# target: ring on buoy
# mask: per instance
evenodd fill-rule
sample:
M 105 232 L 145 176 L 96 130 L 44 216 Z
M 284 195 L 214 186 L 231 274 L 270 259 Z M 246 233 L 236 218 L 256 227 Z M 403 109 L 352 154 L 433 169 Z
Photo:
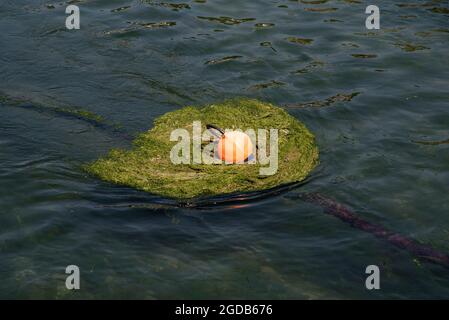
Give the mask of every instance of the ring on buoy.
M 227 163 L 241 163 L 246 161 L 250 158 L 253 153 L 253 144 L 250 137 L 246 134 L 240 131 L 231 131 L 225 132 L 221 129 L 215 125 L 207 124 L 206 128 L 212 132 L 211 129 L 218 131 L 220 135 L 212 133 L 219 138 L 217 149 L 218 157 Z

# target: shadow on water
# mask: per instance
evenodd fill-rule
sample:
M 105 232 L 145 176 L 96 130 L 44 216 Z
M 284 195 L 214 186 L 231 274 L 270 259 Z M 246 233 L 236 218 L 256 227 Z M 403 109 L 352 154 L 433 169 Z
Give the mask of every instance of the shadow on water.
M 98 189 L 95 193 L 95 199 L 88 199 L 100 204 L 102 207 L 117 208 L 134 208 L 156 210 L 184 208 L 196 210 L 209 211 L 221 209 L 230 210 L 257 205 L 260 201 L 281 195 L 301 187 L 311 182 L 315 178 L 309 178 L 305 181 L 286 184 L 273 188 L 259 191 L 247 192 L 241 192 L 229 194 L 213 196 L 205 196 L 187 200 L 182 200 L 165 198 L 143 192 L 138 194 L 130 193 L 131 189 L 124 187 L 118 187 L 115 192 L 109 188 L 103 191 Z

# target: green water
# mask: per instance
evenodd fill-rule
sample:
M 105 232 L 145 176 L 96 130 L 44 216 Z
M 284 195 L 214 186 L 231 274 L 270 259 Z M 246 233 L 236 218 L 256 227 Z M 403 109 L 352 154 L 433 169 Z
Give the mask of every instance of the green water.
M 449 276 L 446 268 L 417 260 L 414 256 L 323 213 L 322 209 L 292 197 L 300 192 L 320 192 L 351 208 L 364 218 L 449 253 L 449 147 L 448 140 L 449 112 L 449 0 L 375 1 L 381 10 L 381 30 L 369 32 L 365 27 L 367 1 L 255 1 L 208 0 L 164 3 L 153 1 L 74 1 L 81 9 L 81 30 L 65 29 L 65 2 L 2 0 L 0 8 L 0 298 L 276 298 L 368 298 L 449 298 Z M 316 135 L 321 154 L 321 164 L 307 184 L 295 190 L 247 204 L 210 207 L 205 210 L 167 207 L 163 198 L 98 181 L 80 168 L 115 147 L 130 147 L 122 133 L 135 134 L 150 128 L 155 117 L 190 104 L 204 104 L 244 95 L 275 103 L 305 123 Z M 75 263 L 81 270 L 81 290 L 71 292 L 65 288 L 65 267 Z M 381 269 L 381 290 L 370 291 L 365 288 L 365 268 L 372 263 Z M 102 117 L 103 125 L 85 119 L 79 109 Z

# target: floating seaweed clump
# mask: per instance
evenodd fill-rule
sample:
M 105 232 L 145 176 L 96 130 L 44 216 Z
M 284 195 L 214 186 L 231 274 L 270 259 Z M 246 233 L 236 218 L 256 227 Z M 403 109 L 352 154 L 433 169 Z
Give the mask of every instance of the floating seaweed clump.
M 315 40 L 311 39 L 305 38 L 292 37 L 288 37 L 287 40 L 288 41 L 292 43 L 295 43 L 303 45 L 310 45 Z
M 325 64 L 325 63 L 318 60 L 314 60 L 308 64 L 303 68 L 292 72 L 294 74 L 305 74 L 310 72 L 315 69 L 323 67 Z
M 327 3 L 330 0 L 301 0 L 300 2 L 304 4 L 314 4 L 314 5 Z
M 344 22 L 343 20 L 335 19 L 328 19 L 324 20 L 324 22 L 331 23 L 339 23 Z
M 431 141 L 425 141 L 413 140 L 412 142 L 419 144 L 428 145 L 438 145 L 449 144 L 449 139 L 445 139 L 447 140 Z
M 119 12 L 127 10 L 130 8 L 131 8 L 131 6 L 125 6 L 117 8 L 111 10 L 112 14 L 113 13 Z
M 189 4 L 183 3 L 165 3 L 164 2 L 160 3 L 161 6 L 172 9 L 174 11 L 178 11 L 184 9 L 189 9 L 191 8 Z
M 271 104 L 249 99 L 235 99 L 203 107 L 186 107 L 166 114 L 155 120 L 153 128 L 137 137 L 131 150 L 114 149 L 106 156 L 87 165 L 86 170 L 106 181 L 128 186 L 151 193 L 178 199 L 185 199 L 201 196 L 207 196 L 263 190 L 304 180 L 318 163 L 318 151 L 313 134 L 300 122 L 284 110 Z M 173 129 L 183 128 L 192 133 L 192 121 L 201 121 L 204 131 L 206 123 L 212 123 L 222 128 L 247 130 L 252 129 L 278 129 L 278 169 L 274 175 L 261 176 L 259 170 L 263 166 L 259 162 L 252 164 L 173 164 L 170 159 L 170 151 L 177 142 L 170 141 L 170 135 Z
M 417 45 L 410 43 L 396 43 L 396 46 L 400 48 L 404 51 L 408 52 L 412 52 L 424 50 L 429 50 L 430 48 L 421 45 Z
M 449 14 L 449 8 L 441 7 L 436 7 L 428 10 L 430 10 L 430 11 L 434 13 L 445 14 Z
M 168 21 L 163 21 L 161 22 L 155 22 L 141 23 L 137 23 L 141 26 L 145 28 L 162 28 L 174 26 L 176 25 L 176 22 Z
M 235 55 L 233 56 L 228 56 L 221 58 L 209 60 L 204 63 L 207 65 L 211 65 L 223 63 L 240 59 L 243 56 Z
M 263 89 L 274 87 L 277 87 L 287 85 L 283 82 L 275 80 L 272 80 L 267 82 L 257 84 L 250 87 L 250 89 L 258 90 Z
M 353 54 L 351 55 L 355 58 L 364 59 L 368 59 L 375 58 L 378 56 L 375 54 Z
M 178 11 L 184 9 L 189 9 L 191 8 L 189 4 L 183 3 L 177 3 L 159 2 L 154 2 L 151 0 L 143 0 L 144 3 L 155 6 L 160 6 L 168 8 L 174 11 Z
M 296 104 L 291 104 L 287 105 L 287 107 L 292 108 L 310 108 L 308 107 L 317 108 L 330 106 L 338 102 L 348 102 L 352 101 L 352 99 L 360 94 L 360 92 L 352 92 L 354 93 L 346 94 L 342 94 L 340 93 L 330 97 L 324 100 L 321 100 L 304 103 Z
M 265 42 L 261 42 L 260 45 L 260 46 L 265 47 L 271 48 L 273 51 L 277 52 L 277 50 L 273 47 L 271 42 L 269 41 L 263 41 Z
M 225 16 L 215 17 L 211 17 L 199 16 L 197 17 L 198 19 L 207 20 L 212 22 L 216 22 L 228 25 L 234 25 L 239 24 L 245 22 L 257 20 L 253 18 L 234 18 Z
M 325 13 L 329 12 L 333 12 L 338 10 L 338 8 L 334 8 L 328 7 L 330 8 L 305 8 L 304 11 L 311 12 Z
M 172 27 L 176 25 L 176 22 L 172 21 L 150 22 L 137 22 L 133 21 L 127 23 L 131 25 L 131 27 L 117 29 L 113 30 L 106 31 L 105 30 L 104 35 L 122 35 L 133 32 L 136 32 L 140 30 L 147 29 L 156 29 L 163 28 Z

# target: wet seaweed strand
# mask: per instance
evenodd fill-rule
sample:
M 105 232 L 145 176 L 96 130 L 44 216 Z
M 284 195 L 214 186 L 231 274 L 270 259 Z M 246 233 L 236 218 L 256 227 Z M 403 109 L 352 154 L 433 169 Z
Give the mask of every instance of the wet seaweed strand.
M 303 193 L 299 195 L 301 200 L 320 206 L 327 213 L 349 224 L 353 227 L 372 234 L 378 238 L 384 240 L 397 247 L 407 251 L 423 260 L 444 266 L 444 267 L 449 268 L 449 256 L 436 250 L 428 245 L 420 243 L 414 239 L 408 238 L 400 234 L 387 230 L 383 226 L 369 222 L 357 216 L 357 214 L 348 208 L 332 199 L 318 193 Z
M 119 126 L 108 122 L 99 115 L 83 109 L 65 106 L 53 106 L 47 103 L 46 104 L 26 98 L 18 98 L 7 95 L 0 92 L 0 103 L 15 107 L 34 111 L 56 116 L 69 119 L 75 119 L 86 123 L 96 128 L 104 131 L 114 136 L 117 136 L 127 141 L 132 141 L 135 137 Z
M 431 145 L 433 146 L 438 145 L 449 144 L 449 139 L 445 139 L 447 140 L 433 141 L 421 141 L 413 140 L 412 142 L 419 144 L 426 145 Z

